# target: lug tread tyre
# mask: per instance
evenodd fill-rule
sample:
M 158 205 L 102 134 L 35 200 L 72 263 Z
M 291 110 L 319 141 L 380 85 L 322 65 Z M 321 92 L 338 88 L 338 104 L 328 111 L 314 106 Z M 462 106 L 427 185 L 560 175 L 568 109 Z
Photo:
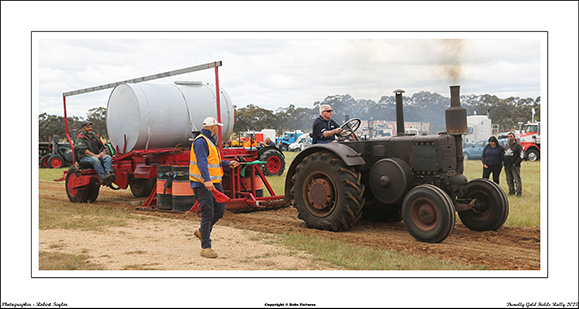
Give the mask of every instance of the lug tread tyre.
M 347 230 L 360 219 L 364 202 L 364 186 L 361 182 L 361 175 L 345 165 L 337 156 L 328 152 L 318 152 L 305 157 L 301 163 L 296 167 L 296 172 L 292 180 L 293 184 L 291 190 L 294 197 L 293 205 L 299 212 L 298 218 L 304 220 L 307 227 L 323 230 L 338 231 Z M 316 199 L 310 196 L 314 194 L 313 186 L 318 186 L 317 189 L 324 187 L 325 195 L 321 194 L 317 198 L 323 199 L 323 203 L 316 205 Z

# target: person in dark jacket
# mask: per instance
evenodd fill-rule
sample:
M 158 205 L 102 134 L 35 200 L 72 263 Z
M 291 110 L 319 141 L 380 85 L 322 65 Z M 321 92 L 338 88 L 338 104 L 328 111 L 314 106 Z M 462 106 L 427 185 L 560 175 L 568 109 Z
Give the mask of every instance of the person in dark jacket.
M 74 147 L 78 161 L 82 163 L 85 162 L 90 164 L 96 172 L 99 178 L 103 184 L 108 185 L 112 184 L 117 179 L 113 172 L 112 161 L 112 157 L 104 153 L 104 145 L 99 137 L 92 129 L 92 122 L 86 121 L 82 123 L 82 128 L 76 139 Z
M 493 173 L 493 181 L 498 184 L 500 180 L 499 176 L 502 169 L 502 165 L 504 160 L 504 149 L 499 143 L 495 136 L 491 136 L 488 140 L 489 144 L 487 144 L 483 150 L 482 154 L 483 170 L 483 178 L 489 179 L 490 174 Z
M 314 121 L 313 125 L 312 140 L 312 144 L 321 143 L 326 143 L 335 141 L 336 137 L 340 138 L 339 134 L 343 131 L 338 124 L 332 119 L 332 110 L 330 105 L 320 105 L 320 116 Z
M 508 186 L 509 190 L 509 195 L 513 195 L 516 193 L 517 198 L 522 196 L 522 184 L 520 172 L 520 168 L 524 153 L 521 144 L 517 141 L 514 133 L 509 131 L 508 136 L 508 141 L 504 153 L 504 161 L 505 173 Z

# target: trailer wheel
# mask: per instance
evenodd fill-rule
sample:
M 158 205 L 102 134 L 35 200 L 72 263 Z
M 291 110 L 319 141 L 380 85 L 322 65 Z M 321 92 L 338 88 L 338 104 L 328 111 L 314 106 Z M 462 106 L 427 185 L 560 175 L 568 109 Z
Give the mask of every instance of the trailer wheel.
M 64 159 L 59 155 L 51 155 L 48 160 L 48 166 L 51 168 L 60 168 L 64 166 Z
M 476 231 L 480 231 L 495 230 L 501 227 L 507 219 L 509 211 L 509 205 L 507 196 L 501 188 L 495 183 L 487 179 L 474 179 L 467 184 L 467 198 L 476 199 L 475 205 L 475 209 L 459 212 L 459 216 L 464 225 L 470 229 Z
M 361 175 L 352 168 L 346 166 L 340 158 L 329 152 L 317 152 L 306 157 L 296 168 L 296 173 L 292 180 L 293 184 L 292 191 L 294 198 L 294 205 L 299 213 L 299 218 L 303 219 L 308 227 L 324 230 L 338 231 L 347 230 L 358 221 L 362 214 L 364 186 L 361 182 Z
M 282 175 L 285 169 L 285 160 L 282 153 L 276 149 L 269 149 L 262 154 L 259 160 L 267 162 L 262 166 L 262 170 L 265 175 Z
M 132 193 L 135 197 L 145 197 L 149 196 L 155 184 L 156 180 L 155 178 L 147 179 L 133 178 L 130 182 L 130 189 Z
M 438 243 L 443 241 L 453 230 L 455 223 L 455 215 L 454 206 L 449 196 L 441 189 L 435 186 L 428 184 L 424 184 L 416 187 L 409 191 L 402 204 L 402 214 L 403 220 L 410 234 L 416 239 L 423 242 Z
M 92 203 L 96 200 L 99 194 L 100 189 L 100 185 L 99 181 L 95 178 L 93 178 L 89 184 L 87 190 L 88 188 L 88 193 L 87 202 Z
M 74 203 L 83 203 L 88 201 L 89 195 L 89 186 L 78 187 L 74 187 L 75 184 L 79 182 L 79 178 L 81 177 L 81 174 L 75 166 L 72 166 L 68 169 L 65 182 L 66 190 L 67 195 L 70 201 Z

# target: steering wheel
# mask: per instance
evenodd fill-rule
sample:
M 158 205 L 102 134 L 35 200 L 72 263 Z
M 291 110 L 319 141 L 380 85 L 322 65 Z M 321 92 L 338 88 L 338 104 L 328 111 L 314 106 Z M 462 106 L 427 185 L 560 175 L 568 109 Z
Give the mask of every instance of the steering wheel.
M 347 136 L 351 134 L 354 138 L 357 142 L 359 140 L 358 139 L 355 133 L 354 133 L 359 127 L 361 123 L 361 120 L 357 118 L 352 118 L 341 125 L 340 127 L 342 131 L 339 135 L 343 137 Z

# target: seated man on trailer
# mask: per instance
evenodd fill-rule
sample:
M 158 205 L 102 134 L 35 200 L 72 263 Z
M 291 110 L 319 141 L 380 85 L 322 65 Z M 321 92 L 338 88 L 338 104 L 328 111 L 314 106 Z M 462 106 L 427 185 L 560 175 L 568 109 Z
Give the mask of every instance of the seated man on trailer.
M 92 122 L 86 121 L 82 123 L 82 128 L 77 137 L 74 146 L 79 163 L 87 163 L 91 165 L 96 172 L 99 178 L 103 184 L 108 185 L 112 184 L 117 179 L 113 172 L 112 161 L 112 157 L 104 153 L 104 145 L 99 137 L 92 129 Z

